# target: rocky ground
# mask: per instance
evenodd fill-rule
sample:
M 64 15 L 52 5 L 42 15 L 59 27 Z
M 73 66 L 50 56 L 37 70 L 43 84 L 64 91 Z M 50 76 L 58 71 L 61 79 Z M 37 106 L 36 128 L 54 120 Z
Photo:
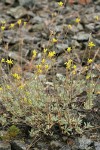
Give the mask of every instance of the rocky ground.
M 22 67 L 25 77 L 29 78 L 34 71 L 34 68 L 31 69 L 31 74 L 29 71 L 29 62 L 32 55 L 33 49 L 36 49 L 38 53 L 38 56 L 35 63 L 36 63 L 41 59 L 41 55 L 43 48 L 48 47 L 48 45 L 50 34 L 55 32 L 57 37 L 59 35 L 58 41 L 53 48 L 56 52 L 56 62 L 57 70 L 55 66 L 55 74 L 60 73 L 58 74 L 65 75 L 65 69 L 64 62 L 66 62 L 66 58 L 64 54 L 64 50 L 68 48 L 69 46 L 74 45 L 80 57 L 74 56 L 74 60 L 78 63 L 82 62 L 82 66 L 84 66 L 85 62 L 88 58 L 88 54 L 86 53 L 83 60 L 82 59 L 86 46 L 89 40 L 92 40 L 97 46 L 93 49 L 99 49 L 100 45 L 100 1 L 98 0 L 93 1 L 86 5 L 82 5 L 75 3 L 72 5 L 66 2 L 62 8 L 58 7 L 58 1 L 42 0 L 20 0 L 16 1 L 12 0 L 4 0 L 6 1 L 0 0 L 0 21 L 6 21 L 7 25 L 2 39 L 0 39 L 0 60 L 2 57 L 6 58 L 8 57 L 12 59 L 17 62 L 11 69 L 12 71 L 16 69 L 16 65 L 21 68 L 18 64 L 23 63 Z M 87 136 L 87 134 L 81 137 L 76 136 L 69 137 L 69 138 L 63 135 L 62 138 L 58 131 L 52 138 L 48 137 L 43 137 L 45 136 L 38 137 L 32 141 L 29 139 L 23 142 L 19 140 L 15 140 L 10 143 L 0 141 L 0 150 L 30 150 L 28 149 L 37 150 L 96 150 L 100 150 L 100 144 L 99 140 L 100 136 L 100 128 L 96 128 L 98 129 L 94 129 L 94 132 L 89 131 Z M 95 122 L 97 126 L 100 126 L 100 113 L 99 109 L 100 109 L 99 95 L 96 100 L 97 101 L 94 109 L 92 113 L 87 112 L 87 120 L 94 123 Z M 24 27 L 19 30 L 17 24 L 14 30 L 9 28 L 10 23 L 15 23 L 19 20 L 17 19 L 21 19 L 28 24 Z M 99 74 L 99 57 L 100 57 L 99 53 L 96 55 L 96 59 L 95 63 L 98 67 L 94 73 L 97 77 Z M 77 17 L 81 17 L 81 22 L 76 26 L 72 23 Z M 67 28 L 69 24 L 73 24 L 73 25 L 70 31 Z M 19 46 L 19 41 L 23 41 L 22 47 Z M 4 65 L 4 69 L 7 74 L 7 66 Z M 52 76 L 48 75 L 48 80 L 52 81 L 51 80 Z M 95 50 L 91 53 L 92 57 L 95 53 Z M 19 53 L 20 47 L 22 50 L 22 54 Z

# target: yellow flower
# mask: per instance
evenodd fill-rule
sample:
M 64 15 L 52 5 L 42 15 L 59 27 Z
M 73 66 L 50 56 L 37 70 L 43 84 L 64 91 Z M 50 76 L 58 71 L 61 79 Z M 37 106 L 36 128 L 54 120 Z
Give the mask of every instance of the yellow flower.
M 27 22 L 24 22 L 24 26 L 26 26 Z
M 5 62 L 5 59 L 3 57 L 1 60 L 1 63 Z
M 50 51 L 48 55 L 48 57 L 52 58 L 56 53 L 54 52 L 56 51 Z
M 70 59 L 69 58 L 68 62 L 65 63 L 67 69 L 70 69 L 72 64 L 72 60 Z
M 22 84 L 22 85 L 19 86 L 19 89 L 22 89 L 26 86 Z
M 95 18 L 98 22 L 99 19 L 99 16 L 95 16 Z
M 44 48 L 43 52 L 46 53 L 47 52 L 47 48 Z
M 38 73 L 42 73 L 42 70 L 40 69 L 38 69 Z
M 3 90 L 1 86 L 0 89 L 1 92 Z
M 4 31 L 5 30 L 5 26 L 1 26 L 1 30 Z
M 63 2 L 61 1 L 57 3 L 59 4 L 58 5 L 62 7 L 63 6 Z
M 54 38 L 52 39 L 53 43 L 56 43 L 58 41 L 56 40 L 58 39 Z
M 19 26 L 22 22 L 22 21 L 20 18 L 17 22 Z
M 87 80 L 90 79 L 90 75 L 87 75 L 86 78 Z
M 90 41 L 88 44 L 88 47 L 92 48 L 93 47 L 96 45 L 94 43 Z
M 72 50 L 71 47 L 68 47 L 67 50 L 67 52 L 70 52 Z
M 86 66 L 83 68 L 86 72 L 88 69 L 88 67 Z
M 28 101 L 27 99 L 28 104 L 32 105 L 32 101 L 29 99 Z
M 25 97 L 24 96 L 23 100 L 26 104 L 27 102 L 27 98 Z
M 40 64 L 36 65 L 37 70 L 38 69 L 41 69 L 43 67 L 41 66 L 43 65 Z
M 27 97 L 28 96 L 30 95 L 30 92 L 27 92 L 25 93 Z
M 46 71 L 47 70 L 49 69 L 49 65 L 47 63 L 45 66 Z
M 16 25 L 12 23 L 11 23 L 10 26 L 10 28 L 12 28 Z
M 73 65 L 73 69 L 76 69 L 76 65 Z
M 72 72 L 74 76 L 76 74 L 76 70 L 74 70 Z
M 19 80 L 20 78 L 21 80 L 21 76 L 16 73 L 12 74 L 13 77 Z
M 76 18 L 75 22 L 78 23 L 80 22 L 80 18 Z
M 37 54 L 36 50 L 32 50 L 34 51 L 32 52 L 33 54 L 34 59 L 35 58 Z
M 70 29 L 72 29 L 72 25 L 69 24 L 68 27 Z
M 12 88 L 8 85 L 6 85 L 7 89 L 11 89 Z
M 45 63 L 45 59 L 41 59 L 43 60 L 40 62 Z
M 93 61 L 93 59 L 88 59 L 88 64 L 91 64 Z
M 10 59 L 10 60 L 7 59 L 6 63 L 11 64 L 13 64 L 13 60 Z

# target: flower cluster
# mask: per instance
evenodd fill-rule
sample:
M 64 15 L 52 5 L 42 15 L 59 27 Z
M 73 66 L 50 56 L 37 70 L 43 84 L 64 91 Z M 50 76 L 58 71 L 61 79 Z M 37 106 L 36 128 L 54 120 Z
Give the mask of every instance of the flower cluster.
M 9 59 L 5 60 L 3 57 L 1 60 L 1 63 L 4 63 L 5 62 L 10 65 L 13 64 L 13 60 Z
M 63 2 L 61 1 L 57 3 L 59 4 L 58 5 L 62 7 L 63 6 Z
M 88 44 L 88 47 L 91 48 L 95 46 L 95 45 L 91 40 Z
M 13 77 L 18 80 L 21 79 L 21 76 L 16 73 L 15 73 L 11 75 L 13 76 Z
M 56 54 L 55 51 L 51 51 L 48 53 L 48 57 L 51 58 Z
M 37 54 L 37 51 L 35 50 L 33 50 L 32 53 L 33 54 L 32 57 L 35 58 Z
M 68 62 L 65 63 L 67 69 L 71 69 L 72 63 L 73 62 L 70 58 L 68 61 Z

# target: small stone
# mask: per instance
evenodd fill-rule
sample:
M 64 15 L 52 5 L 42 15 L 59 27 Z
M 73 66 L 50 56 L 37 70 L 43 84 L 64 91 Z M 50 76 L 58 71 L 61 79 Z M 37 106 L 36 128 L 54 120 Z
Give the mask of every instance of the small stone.
M 5 0 L 6 5 L 7 4 L 12 4 L 10 5 L 14 4 L 15 0 Z
M 94 143 L 95 147 L 95 150 L 100 150 L 100 142 L 96 142 Z
M 66 146 L 61 146 L 63 147 L 58 150 L 71 150 L 71 148 L 69 146 L 65 145 Z
M 9 52 L 8 55 L 11 59 L 17 60 L 19 62 L 24 63 L 28 63 L 28 61 L 24 58 L 19 55 L 15 52 Z
M 34 150 L 40 150 L 38 148 L 34 148 Z
M 50 145 L 51 149 L 53 149 L 58 148 L 58 149 L 62 147 L 62 144 L 58 141 L 51 141 Z
M 41 142 L 41 141 L 37 143 L 37 147 L 40 149 L 38 150 L 42 149 L 40 150 L 45 150 L 48 146 L 45 142 Z
M 17 150 L 26 150 L 28 145 L 26 145 L 23 141 L 17 140 L 15 140 L 11 143 L 12 149 Z M 8 149 L 7 148 L 7 150 L 8 150 Z
M 34 2 L 34 0 L 18 0 L 20 5 L 23 6 L 25 6 L 29 4 L 30 5 L 32 5 Z
M 79 32 L 78 34 L 73 37 L 73 39 L 78 40 L 76 41 L 83 42 L 84 41 L 85 42 L 86 40 L 87 42 L 90 36 L 90 34 L 82 32 Z
M 86 28 L 91 31 L 91 30 L 95 30 L 94 29 L 95 24 L 93 23 L 89 23 L 91 24 L 86 24 L 85 27 Z
M 79 138 L 79 146 L 80 150 L 88 149 L 88 146 L 89 148 L 92 143 L 91 139 L 89 139 L 84 136 L 81 138 Z
M 29 31 L 32 32 L 44 31 L 45 29 L 45 24 L 43 23 L 39 23 L 41 24 L 35 24 L 34 27 L 33 25 Z
M 18 19 L 28 14 L 27 13 L 27 12 L 25 8 L 21 6 L 19 6 L 15 8 L 11 8 L 8 12 L 7 10 L 7 14 L 8 14 L 12 16 L 16 19 Z
M 11 146 L 10 143 L 0 141 L 0 150 L 11 150 Z
M 36 24 L 43 23 L 43 18 L 42 18 L 39 16 L 33 16 L 35 17 L 31 19 L 30 22 L 32 24 Z
M 55 50 L 57 54 L 59 54 L 63 52 L 64 52 L 64 49 L 65 51 L 68 47 L 68 45 L 66 44 L 57 44 L 56 46 L 57 50 Z

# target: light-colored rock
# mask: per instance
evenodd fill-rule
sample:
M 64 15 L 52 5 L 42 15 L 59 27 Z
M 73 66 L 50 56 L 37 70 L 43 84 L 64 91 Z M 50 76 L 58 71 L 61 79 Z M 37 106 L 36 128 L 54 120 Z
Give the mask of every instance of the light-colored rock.
M 28 145 L 27 145 L 22 141 L 18 140 L 14 140 L 11 144 L 12 145 L 12 149 L 17 150 L 26 150 L 26 149 Z
M 57 149 L 58 147 L 58 149 L 62 147 L 63 146 L 61 142 L 57 141 L 51 141 L 50 146 L 51 149 Z
M 79 41 L 88 41 L 88 40 L 90 36 L 90 34 L 83 32 L 78 32 L 80 33 L 76 33 L 78 34 L 74 36 L 73 39 Z
M 79 146 L 80 150 L 88 149 L 88 148 L 91 144 L 92 143 L 91 139 L 89 139 L 84 136 L 81 138 L 79 138 Z
M 18 19 L 25 15 L 27 15 L 27 12 L 25 8 L 21 6 L 19 6 L 15 8 L 11 8 L 8 12 L 7 10 L 7 14 L 11 15 L 12 16 L 16 19 Z
M 18 0 L 20 5 L 23 6 L 29 4 L 29 5 L 34 4 L 34 1 L 36 0 Z
M 95 147 L 96 150 L 100 150 L 100 142 L 96 142 L 94 143 Z
M 5 0 L 5 3 L 13 5 L 11 4 L 14 4 L 15 0 Z
M 11 146 L 10 143 L 4 142 L 0 142 L 0 150 L 11 150 Z

